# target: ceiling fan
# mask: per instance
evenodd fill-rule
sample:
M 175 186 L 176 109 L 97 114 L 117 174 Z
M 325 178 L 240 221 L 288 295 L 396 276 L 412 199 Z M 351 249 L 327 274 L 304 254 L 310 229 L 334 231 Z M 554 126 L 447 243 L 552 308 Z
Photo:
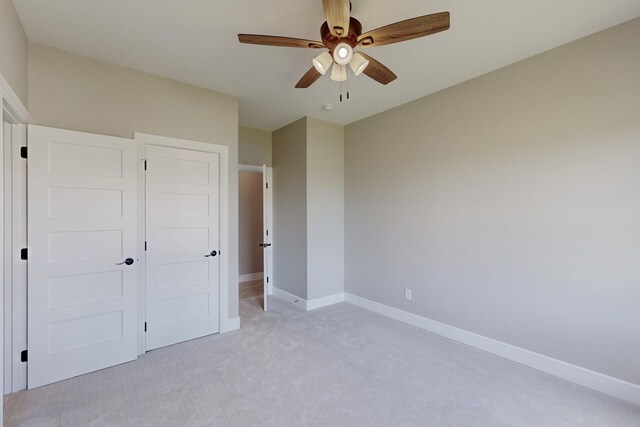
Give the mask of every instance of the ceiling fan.
M 355 47 L 367 48 L 391 44 L 429 35 L 449 29 L 450 25 L 450 12 L 443 12 L 418 17 L 391 24 L 362 34 L 362 25 L 358 20 L 350 16 L 351 4 L 349 0 L 322 0 L 326 20 L 320 28 L 322 42 L 295 38 L 265 35 L 238 34 L 239 41 L 243 43 L 274 46 L 319 49 L 328 49 L 328 52 L 324 52 L 313 59 L 313 65 L 294 87 L 299 88 L 306 88 L 310 86 L 330 69 L 333 64 L 331 79 L 335 81 L 343 81 L 347 79 L 347 64 L 357 77 L 362 73 L 385 86 L 398 77 L 385 66 L 371 57 L 361 52 L 354 52 Z

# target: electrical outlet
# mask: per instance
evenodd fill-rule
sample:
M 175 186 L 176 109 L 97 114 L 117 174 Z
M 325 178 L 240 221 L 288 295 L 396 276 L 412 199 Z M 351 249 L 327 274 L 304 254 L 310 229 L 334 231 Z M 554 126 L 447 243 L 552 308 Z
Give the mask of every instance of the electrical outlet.
M 405 290 L 405 299 L 408 300 L 412 300 L 412 290 L 407 288 Z

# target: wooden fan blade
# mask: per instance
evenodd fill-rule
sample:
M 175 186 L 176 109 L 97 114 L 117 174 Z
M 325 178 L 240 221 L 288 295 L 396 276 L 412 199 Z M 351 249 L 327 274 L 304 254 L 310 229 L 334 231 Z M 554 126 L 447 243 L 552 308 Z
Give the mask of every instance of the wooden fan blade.
M 349 33 L 350 13 L 350 0 L 323 0 L 323 6 L 327 23 L 332 34 L 337 37 L 341 37 L 345 36 Z
M 324 48 L 325 46 L 320 42 L 309 40 L 285 37 L 264 35 L 240 34 L 239 33 L 238 38 L 241 43 L 284 47 L 307 48 Z
M 373 58 L 361 52 L 358 52 L 363 56 L 370 62 L 363 72 L 366 75 L 376 81 L 384 85 L 386 85 L 398 78 L 393 72 L 381 63 Z
M 370 31 L 359 36 L 358 39 L 359 44 L 364 47 L 385 45 L 404 41 L 429 35 L 449 29 L 450 25 L 450 16 L 449 12 L 442 12 L 414 18 L 392 24 Z
M 310 86 L 322 76 L 322 74 L 318 72 L 315 68 L 316 67 L 311 67 L 308 72 L 304 75 L 296 85 L 295 87 L 298 88 L 307 88 Z

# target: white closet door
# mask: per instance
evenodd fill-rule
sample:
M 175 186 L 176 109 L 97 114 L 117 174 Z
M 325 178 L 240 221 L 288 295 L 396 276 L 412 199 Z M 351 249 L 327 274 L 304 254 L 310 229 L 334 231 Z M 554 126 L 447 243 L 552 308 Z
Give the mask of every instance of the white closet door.
M 146 145 L 147 168 L 146 177 L 146 303 L 147 323 L 146 346 L 148 350 L 219 332 L 220 238 L 220 175 L 220 158 L 219 154 L 173 148 Z
M 28 138 L 28 387 L 32 388 L 136 359 L 137 355 L 137 242 L 136 200 L 137 178 L 136 145 L 132 140 L 29 125 Z

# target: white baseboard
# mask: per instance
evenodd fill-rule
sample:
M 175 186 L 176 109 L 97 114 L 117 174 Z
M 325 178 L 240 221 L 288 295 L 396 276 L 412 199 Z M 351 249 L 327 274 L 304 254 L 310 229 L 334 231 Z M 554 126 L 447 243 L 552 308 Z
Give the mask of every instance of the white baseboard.
M 502 342 L 445 324 L 411 313 L 350 294 L 345 294 L 345 301 L 368 310 L 412 325 L 445 337 L 547 373 L 569 381 L 635 404 L 640 404 L 640 385 L 628 382 L 587 369 Z
M 224 320 L 221 322 L 220 329 L 220 333 L 225 333 L 237 330 L 239 330 L 241 325 L 241 321 L 240 317 L 236 317 L 234 318 L 230 318 L 225 321 Z
M 314 310 L 345 301 L 345 294 L 343 293 L 336 294 L 325 297 L 310 300 L 306 300 L 273 286 L 273 291 L 272 295 L 284 301 L 294 305 L 306 311 Z
M 293 305 L 306 311 L 307 301 L 304 299 L 285 291 L 278 288 L 274 286 L 272 295 L 280 299 Z
M 332 305 L 338 303 L 345 301 L 345 293 L 339 293 L 337 294 L 331 295 L 324 297 L 315 299 L 307 300 L 306 305 L 306 310 L 309 311 Z
M 242 275 L 239 276 L 239 283 L 246 282 L 259 280 L 263 280 L 263 274 L 264 273 L 260 272 L 259 273 L 255 273 Z

